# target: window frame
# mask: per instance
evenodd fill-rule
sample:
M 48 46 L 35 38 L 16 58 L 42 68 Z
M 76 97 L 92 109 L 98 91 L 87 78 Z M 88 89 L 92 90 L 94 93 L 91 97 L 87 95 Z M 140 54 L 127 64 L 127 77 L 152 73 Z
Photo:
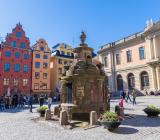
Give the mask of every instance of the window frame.
M 127 58 L 127 62 L 132 62 L 132 51 L 131 50 L 127 50 L 126 52 Z
M 25 43 L 23 42 L 20 43 L 20 48 L 24 49 L 25 47 Z
M 116 64 L 119 65 L 121 64 L 120 53 L 116 53 Z
M 6 72 L 10 71 L 10 65 L 11 67 L 10 63 L 5 63 L 4 66 L 4 71 Z M 7 66 L 7 70 L 6 68 Z M 9 66 L 9 67 L 8 68 L 8 66 Z
M 145 59 L 145 50 L 144 46 L 140 46 L 142 47 L 139 47 L 139 59 L 141 60 Z M 143 55 L 140 54 L 143 52 Z M 142 48 L 143 50 L 144 51 L 141 50 Z
M 26 64 L 24 64 L 23 67 L 23 71 L 24 73 L 28 73 L 29 69 L 28 65 Z
M 36 53 L 35 56 L 36 58 L 40 58 L 40 54 L 38 53 Z
M 40 62 L 35 62 L 35 68 L 41 68 L 40 67 Z M 39 67 L 37 67 L 37 66 L 38 66 Z
M 29 59 L 29 54 L 24 54 L 23 57 L 25 59 Z M 27 57 L 26 58 L 26 56 L 27 56 Z
M 17 31 L 16 33 L 16 37 L 19 38 L 21 37 L 21 32 Z
M 20 58 L 20 53 L 19 52 L 15 52 L 15 58 Z M 17 56 L 17 54 L 18 54 L 18 55 Z
M 20 70 L 20 64 L 14 64 L 14 72 L 19 72 Z M 16 68 L 18 65 L 18 69 Z
M 48 75 L 47 73 L 43 73 L 43 79 L 47 79 Z
M 5 56 L 7 57 L 11 57 L 11 51 L 7 51 L 9 50 L 5 51 Z

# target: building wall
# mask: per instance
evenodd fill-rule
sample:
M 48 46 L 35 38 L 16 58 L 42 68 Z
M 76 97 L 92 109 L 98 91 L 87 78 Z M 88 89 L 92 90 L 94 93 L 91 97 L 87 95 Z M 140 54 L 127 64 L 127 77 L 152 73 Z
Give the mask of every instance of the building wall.
M 60 89 L 60 78 L 64 72 L 64 65 L 66 65 L 65 63 L 69 64 L 68 65 L 73 62 L 73 54 L 71 46 L 68 45 L 63 43 L 61 44 L 60 44 L 55 48 L 54 49 L 54 50 L 51 56 L 50 67 L 51 77 L 50 81 L 51 85 L 51 91 L 55 93 L 56 89 L 56 88 Z M 59 69 L 62 69 L 62 71 L 60 74 Z M 59 61 L 63 62 L 60 65 Z M 62 51 L 66 53 L 62 54 Z M 70 54 L 69 56 L 67 53 L 67 52 Z
M 32 71 L 32 91 L 37 94 L 44 94 L 49 93 L 51 92 L 50 81 L 50 50 L 47 43 L 44 39 L 39 39 L 35 45 L 33 47 L 33 54 Z M 38 68 L 36 68 L 35 63 L 38 62 L 40 63 L 40 67 Z M 49 65 L 45 68 L 44 68 L 43 64 L 46 63 Z M 35 75 L 36 71 L 39 75 L 39 77 L 36 77 Z M 48 76 L 44 78 L 43 74 L 46 73 L 47 75 Z M 41 58 L 36 58 L 37 53 L 40 57 Z M 48 56 L 47 57 L 47 59 L 44 59 L 44 55 Z M 35 88 L 36 83 L 37 85 Z M 43 48 L 42 50 L 40 49 Z
M 10 88 L 11 94 L 29 94 L 31 89 L 31 71 L 32 53 L 30 47 L 29 37 L 28 39 L 25 35 L 24 29 L 23 31 L 22 26 L 23 25 L 17 24 L 15 28 L 11 31 L 13 32 L 9 34 L 7 34 L 6 39 L 4 43 L 2 43 L 1 54 L 1 64 L 0 62 L 1 68 L 1 74 L 0 83 L 1 87 L 0 88 L 1 94 L 5 94 L 7 93 L 7 89 Z M 14 66 L 15 64 L 19 64 L 20 66 L 20 71 L 16 72 L 14 70 Z M 4 65 L 7 63 L 11 64 L 10 65 L 10 69 L 7 71 L 4 70 Z M 4 85 L 4 80 L 5 78 L 9 78 L 9 83 L 8 85 Z M 28 71 L 26 72 L 24 72 L 24 65 L 27 65 L 28 69 Z M 8 58 L 6 55 L 6 51 L 9 51 L 11 55 Z M 17 58 L 15 57 L 15 53 L 20 53 L 19 58 Z M 13 40 L 14 41 L 16 42 L 16 46 L 14 48 L 12 44 Z M 18 84 L 15 85 L 14 79 L 18 79 Z M 24 54 L 28 54 L 28 58 L 26 59 L 24 59 Z M 25 85 L 23 79 L 27 79 L 27 83 Z M 20 36 L 17 37 L 16 35 L 19 31 Z M 20 46 L 21 43 L 24 43 L 24 46 Z
M 137 33 L 114 42 L 102 46 L 98 52 L 98 55 L 100 62 L 104 64 L 104 68 L 105 72 L 108 77 L 108 86 L 110 90 L 114 93 L 118 93 L 117 76 L 121 74 L 123 81 L 123 90 L 129 90 L 128 84 L 128 74 L 132 73 L 134 75 L 135 83 L 135 88 L 140 92 L 144 94 L 145 90 L 152 91 L 159 90 L 160 88 L 160 65 L 159 67 L 160 59 L 159 61 L 160 55 L 160 22 L 156 22 L 158 23 L 151 25 L 146 31 L 146 29 L 142 32 Z M 141 73 L 145 71 L 148 73 L 149 81 L 149 86 L 146 86 L 145 89 L 142 89 L 141 78 Z M 126 52 L 131 49 L 132 58 L 131 62 L 127 62 L 127 57 Z M 140 47 L 144 47 L 144 59 L 140 59 L 139 49 Z M 120 54 L 120 64 L 116 64 L 116 54 Z M 107 66 L 105 61 L 105 60 L 107 60 Z

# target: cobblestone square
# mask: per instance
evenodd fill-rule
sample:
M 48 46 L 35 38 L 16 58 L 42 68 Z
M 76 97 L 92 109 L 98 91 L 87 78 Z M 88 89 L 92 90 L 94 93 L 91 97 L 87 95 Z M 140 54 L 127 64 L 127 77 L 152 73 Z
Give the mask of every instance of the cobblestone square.
M 122 123 L 118 129 L 113 132 L 109 132 L 108 130 L 103 128 L 103 126 L 98 127 L 85 130 L 81 128 L 77 129 L 73 129 L 71 130 L 67 128 L 61 127 L 58 122 L 43 122 L 45 121 L 39 122 L 33 121 L 33 119 L 38 117 L 40 115 L 36 113 L 36 108 L 35 108 L 33 113 L 29 113 L 28 109 L 20 110 L 13 111 L 9 110 L 5 112 L 0 112 L 0 140 L 69 140 L 67 139 L 74 140 L 130 140 L 144 140 L 142 139 L 149 140 L 159 140 L 160 138 L 160 117 L 156 118 L 147 118 L 143 111 L 141 110 L 144 108 L 149 104 L 153 104 L 157 106 L 159 106 L 160 101 L 160 97 L 153 96 L 149 96 L 147 97 L 138 97 L 137 100 L 137 105 L 134 106 L 130 103 L 126 103 L 124 104 L 125 108 L 125 114 L 128 114 L 129 116 L 125 118 L 125 119 Z M 111 100 L 111 110 L 117 103 L 118 105 L 118 99 L 113 99 L 115 100 Z

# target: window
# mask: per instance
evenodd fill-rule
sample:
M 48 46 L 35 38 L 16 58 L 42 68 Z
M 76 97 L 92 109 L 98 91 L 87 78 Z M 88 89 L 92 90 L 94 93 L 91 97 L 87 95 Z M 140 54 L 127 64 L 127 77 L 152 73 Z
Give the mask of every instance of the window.
M 67 55 L 70 56 L 70 52 L 67 52 Z
M 21 32 L 16 32 L 16 37 L 21 37 Z
M 60 52 L 62 53 L 60 54 L 65 55 L 65 52 L 63 51 Z
M 35 68 L 40 68 L 40 62 L 35 62 Z
M 29 59 L 29 55 L 28 54 L 24 54 L 24 59 Z
M 118 75 L 117 78 L 117 89 L 118 91 L 122 91 L 123 89 L 123 80 L 121 75 Z
M 131 73 L 129 73 L 127 78 L 128 80 L 128 89 L 131 90 L 135 87 L 135 79 L 133 74 Z
M 10 63 L 5 63 L 4 67 L 4 71 L 10 71 Z
M 47 89 L 47 84 L 46 83 L 42 83 L 41 88 L 43 89 Z
M 116 54 L 116 64 L 119 65 L 120 63 L 120 54 Z
M 14 72 L 19 72 L 20 70 L 20 64 L 14 64 Z
M 11 52 L 10 51 L 6 51 L 5 54 L 6 57 L 10 57 L 11 56 Z
M 39 84 L 37 83 L 34 84 L 34 89 L 39 89 Z
M 140 76 L 141 78 L 141 88 L 142 90 L 148 87 L 149 85 L 149 77 L 147 72 L 145 71 L 143 71 Z
M 62 74 L 62 68 L 58 68 L 58 74 Z
M 13 81 L 14 86 L 17 86 L 18 84 L 18 78 L 15 78 Z
M 9 78 L 4 78 L 3 81 L 3 85 L 9 85 Z
M 64 61 L 64 65 L 67 65 L 67 61 Z
M 28 79 L 23 79 L 23 86 L 27 86 L 28 82 Z
M 48 67 L 48 63 L 44 62 L 43 64 L 43 68 L 47 68 Z
M 43 51 L 44 51 L 44 47 L 40 47 L 40 50 Z
M 40 73 L 39 72 L 35 72 L 35 78 L 38 79 L 40 78 Z
M 24 73 L 27 73 L 28 71 L 28 66 L 26 65 L 24 65 L 23 70 Z
M 126 52 L 127 56 L 127 62 L 131 62 L 132 61 L 132 57 L 131 50 L 129 50 Z
M 139 56 L 140 60 L 145 59 L 145 56 L 144 47 L 140 47 L 139 50 Z
M 107 57 L 104 57 L 104 66 L 107 67 L 108 67 L 108 61 Z
M 16 52 L 15 55 L 16 58 L 20 58 L 20 53 Z
M 67 46 L 68 45 L 64 44 L 64 48 L 67 48 Z
M 44 55 L 43 58 L 44 59 L 48 59 L 48 55 Z
M 12 41 L 11 44 L 12 47 L 16 47 L 16 41 Z
M 36 54 L 36 58 L 40 58 L 40 54 Z
M 59 59 L 59 64 L 62 64 L 62 59 Z
M 20 48 L 23 48 L 21 49 L 25 48 L 25 43 L 21 42 L 20 44 Z
M 47 73 L 43 73 L 43 79 L 47 79 Z

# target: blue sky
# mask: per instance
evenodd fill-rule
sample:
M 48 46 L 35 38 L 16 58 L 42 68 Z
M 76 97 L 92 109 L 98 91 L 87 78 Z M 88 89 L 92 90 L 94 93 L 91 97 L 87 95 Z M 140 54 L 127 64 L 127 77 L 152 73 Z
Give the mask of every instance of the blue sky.
M 31 46 L 35 43 L 37 39 L 42 38 L 46 39 L 50 47 L 51 47 L 58 43 L 63 42 L 71 45 L 75 47 L 80 43 L 79 38 L 79 34 L 83 29 L 87 34 L 87 42 L 89 46 L 94 48 L 96 53 L 99 46 L 103 45 L 129 35 L 136 32 L 143 30 L 147 20 L 151 18 L 155 20 L 160 20 L 160 0 L 0 0 L 0 36 L 5 37 L 7 33 L 11 32 L 12 28 L 19 22 L 22 24 L 27 36 L 30 38 Z

